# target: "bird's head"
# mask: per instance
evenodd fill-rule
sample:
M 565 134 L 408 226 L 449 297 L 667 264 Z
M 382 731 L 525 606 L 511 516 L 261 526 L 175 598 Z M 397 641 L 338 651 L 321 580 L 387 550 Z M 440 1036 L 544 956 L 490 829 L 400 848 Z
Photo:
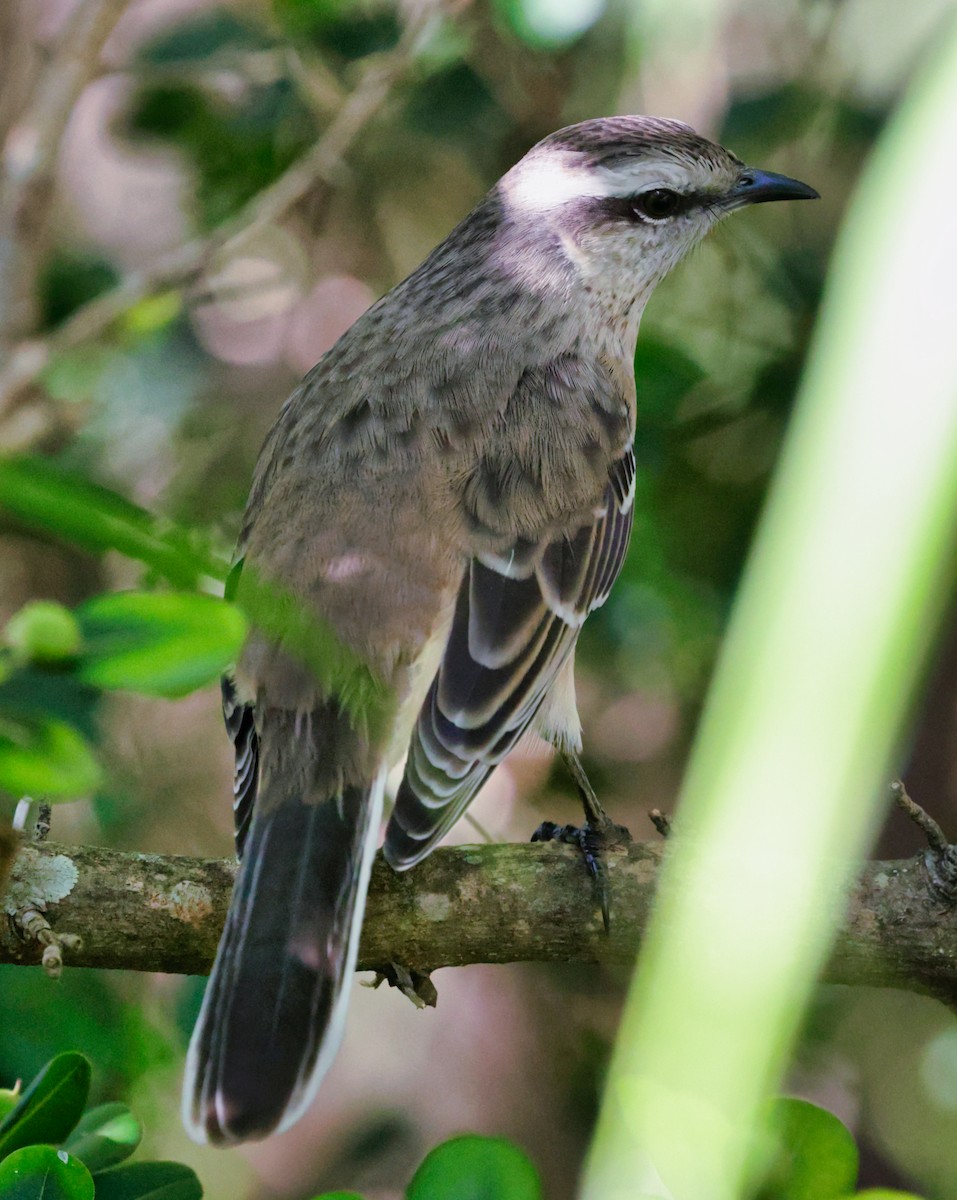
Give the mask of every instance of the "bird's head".
M 742 206 L 776 200 L 817 198 L 816 190 L 791 178 L 746 166 L 731 152 L 705 138 L 681 122 L 641 116 L 622 116 L 588 121 L 555 132 L 536 145 L 502 180 L 499 191 L 508 220 L 518 227 L 558 236 L 568 256 L 586 273 L 644 295 L 723 217 Z

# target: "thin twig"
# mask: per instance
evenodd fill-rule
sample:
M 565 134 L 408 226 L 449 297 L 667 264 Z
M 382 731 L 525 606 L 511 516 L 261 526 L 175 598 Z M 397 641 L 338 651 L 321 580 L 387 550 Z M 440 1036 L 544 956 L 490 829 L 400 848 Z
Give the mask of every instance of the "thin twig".
M 52 59 L 39 75 L 23 115 L 14 122 L 4 144 L 0 190 L 0 348 L 33 329 L 36 317 L 36 281 L 48 237 L 55 165 L 65 129 L 78 97 L 98 66 L 102 47 L 130 0 L 81 0 L 61 35 Z
M 320 138 L 270 186 L 254 196 L 237 215 L 205 237 L 195 239 L 165 254 L 144 269 L 132 273 L 115 288 L 83 306 L 47 337 L 23 342 L 13 352 L 5 369 L 0 374 L 0 417 L 9 412 L 18 394 L 38 377 L 54 357 L 104 334 L 118 319 L 145 297 L 194 283 L 217 254 L 227 254 L 249 236 L 280 219 L 319 183 L 330 183 L 341 168 L 345 156 L 359 134 L 380 111 L 398 80 L 409 70 L 441 9 L 429 4 L 409 23 L 394 50 L 366 60 L 354 90 L 350 92 Z
M 949 849 L 950 844 L 941 826 L 918 804 L 910 797 L 902 780 L 893 780 L 890 786 L 891 795 L 898 806 L 924 833 L 931 848 L 940 855 Z
M 310 54 L 306 58 L 301 51 L 289 46 L 285 54 L 285 66 L 287 74 L 295 85 L 300 96 L 316 116 L 324 120 L 344 103 L 345 96 L 342 86 L 333 71 L 329 68 L 318 54 Z
M 130 0 L 81 0 L 61 34 L 53 57 L 38 79 L 33 97 L 28 101 L 28 110 L 17 124 L 22 131 L 29 131 L 29 155 L 22 156 L 23 142 L 17 147 L 7 147 L 4 166 L 13 184 L 22 186 L 38 176 L 52 173 L 65 129 L 79 95 L 97 68 L 103 46 Z
M 670 818 L 658 808 L 654 808 L 648 812 L 649 819 L 658 833 L 664 838 L 668 838 L 672 832 L 672 826 Z
M 484 843 L 490 844 L 494 844 L 497 840 L 485 826 L 470 812 L 466 811 L 464 815 L 465 820 L 478 834 Z
M 0 141 L 5 141 L 7 133 L 20 113 L 24 110 L 27 97 L 33 92 L 38 74 L 50 55 L 44 54 L 32 35 L 32 20 L 36 7 L 27 0 L 9 0 L 0 6 L 0 79 L 4 80 L 0 92 Z

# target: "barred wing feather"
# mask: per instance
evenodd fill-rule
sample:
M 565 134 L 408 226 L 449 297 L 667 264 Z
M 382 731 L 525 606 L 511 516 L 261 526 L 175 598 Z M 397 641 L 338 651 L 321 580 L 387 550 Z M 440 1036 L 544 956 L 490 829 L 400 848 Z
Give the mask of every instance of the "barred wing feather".
M 223 713 L 228 734 L 234 745 L 235 761 L 233 790 L 234 794 L 234 833 L 237 858 L 242 858 L 258 788 L 260 747 L 252 706 L 244 704 L 238 700 L 233 683 L 228 677 L 222 677 L 221 684 Z
M 406 769 L 386 835 L 385 856 L 396 869 L 406 869 L 424 858 L 457 820 L 497 764 L 504 758 L 528 727 L 555 678 L 574 651 L 579 631 L 588 614 L 604 603 L 624 561 L 632 525 L 635 472 L 634 454 L 630 450 L 612 466 L 602 505 L 591 522 L 560 538 L 517 541 L 508 553 L 474 558 L 459 593 L 448 643 L 414 730 Z

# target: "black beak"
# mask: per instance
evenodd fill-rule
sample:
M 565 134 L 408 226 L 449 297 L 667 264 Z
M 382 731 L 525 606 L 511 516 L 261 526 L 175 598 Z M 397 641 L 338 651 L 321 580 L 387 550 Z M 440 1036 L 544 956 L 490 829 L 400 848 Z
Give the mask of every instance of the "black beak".
M 819 193 L 807 184 L 783 175 L 751 168 L 747 168 L 742 173 L 738 181 L 728 194 L 729 207 L 736 208 L 745 205 L 784 200 L 819 199 Z

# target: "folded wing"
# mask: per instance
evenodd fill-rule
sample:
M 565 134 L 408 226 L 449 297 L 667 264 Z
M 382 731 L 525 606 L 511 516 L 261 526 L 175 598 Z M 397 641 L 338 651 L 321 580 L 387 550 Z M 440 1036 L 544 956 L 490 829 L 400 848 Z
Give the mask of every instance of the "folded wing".
M 386 836 L 384 854 L 394 867 L 404 870 L 422 859 L 457 820 L 491 772 L 528 728 L 551 684 L 574 651 L 580 628 L 589 613 L 604 603 L 624 561 L 632 526 L 635 471 L 634 453 L 630 449 L 612 465 L 602 502 L 591 520 L 565 536 L 517 541 L 504 553 L 483 555 L 473 560 L 461 586 L 446 651 L 422 709 L 412 738 L 406 770 Z

